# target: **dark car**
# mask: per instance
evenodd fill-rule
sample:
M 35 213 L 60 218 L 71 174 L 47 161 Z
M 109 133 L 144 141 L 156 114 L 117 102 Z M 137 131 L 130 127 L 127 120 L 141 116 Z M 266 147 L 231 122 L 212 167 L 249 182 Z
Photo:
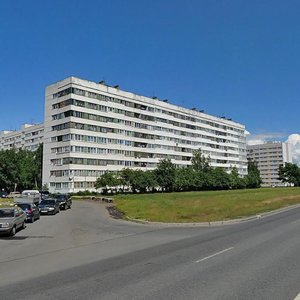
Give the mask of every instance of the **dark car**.
M 49 198 L 50 194 L 49 191 L 40 191 L 41 199 L 45 199 Z
M 4 191 L 0 191 L 0 198 L 7 198 L 8 194 L 8 193 Z
M 26 220 L 27 222 L 29 221 L 32 223 L 36 220 L 40 219 L 40 212 L 38 207 L 33 203 L 16 203 L 18 207 L 19 207 L 25 212 L 26 216 Z
M 39 205 L 40 213 L 43 214 L 53 214 L 53 215 L 59 212 L 59 202 L 55 199 L 45 199 L 41 201 Z
M 71 198 L 69 194 L 54 194 L 53 196 L 59 203 L 60 210 L 61 209 L 65 210 L 69 208 L 70 210 L 72 203 L 72 202 Z

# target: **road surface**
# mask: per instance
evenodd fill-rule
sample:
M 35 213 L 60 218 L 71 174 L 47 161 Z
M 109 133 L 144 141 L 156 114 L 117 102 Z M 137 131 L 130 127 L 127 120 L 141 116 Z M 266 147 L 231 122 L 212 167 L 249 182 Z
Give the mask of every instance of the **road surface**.
M 244 299 L 265 299 L 276 300 L 295 299 L 300 292 L 300 208 L 265 218 L 241 224 L 207 228 L 193 227 L 183 228 L 164 226 L 136 224 L 109 218 L 103 204 L 75 201 L 71 210 L 63 211 L 55 216 L 42 216 L 40 221 L 33 224 L 28 224 L 26 229 L 17 233 L 14 238 L 0 238 L 0 299 L 123 299 Z

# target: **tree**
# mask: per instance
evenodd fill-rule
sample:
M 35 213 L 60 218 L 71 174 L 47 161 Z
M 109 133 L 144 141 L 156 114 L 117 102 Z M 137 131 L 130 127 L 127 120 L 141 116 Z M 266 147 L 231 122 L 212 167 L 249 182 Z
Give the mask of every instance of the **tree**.
M 236 167 L 233 167 L 229 175 L 229 184 L 231 189 L 241 189 L 246 187 L 246 183 L 244 178 L 243 178 L 239 175 L 238 170 Z
M 245 176 L 246 186 L 249 188 L 259 188 L 262 182 L 260 175 L 260 173 L 258 169 L 256 161 L 248 160 L 248 175 Z
M 42 179 L 43 161 L 43 144 L 42 142 L 34 153 L 34 175 L 35 181 L 37 186 L 41 188 L 42 186 Z
M 137 189 L 136 185 L 136 181 L 135 179 L 136 175 L 135 172 L 137 171 L 127 168 L 120 170 L 120 182 L 122 186 L 123 184 L 123 191 L 127 188 L 131 190 L 134 194 L 135 193 Z
M 139 191 L 137 192 L 144 193 L 145 193 L 149 191 L 149 190 L 153 190 L 153 189 L 157 184 L 153 172 L 149 170 L 148 171 L 136 170 L 133 172 L 133 176 L 131 179 L 131 185 L 134 192 Z
M 229 189 L 230 185 L 229 174 L 228 175 L 224 169 L 220 167 L 217 167 L 213 169 L 211 173 L 211 185 L 212 183 L 211 189 L 218 190 L 225 190 Z
M 34 161 L 34 153 L 26 150 L 21 149 L 16 153 L 17 157 L 17 167 L 18 171 L 19 187 L 22 189 L 26 189 L 37 188 L 36 179 L 35 181 L 36 167 Z
M 175 187 L 174 187 L 176 191 L 188 191 L 193 190 L 196 188 L 195 181 L 195 171 L 193 168 L 189 167 L 181 167 L 176 169 L 175 183 Z
M 5 189 L 8 191 L 14 191 L 16 187 L 18 190 L 28 189 L 37 188 L 35 189 L 41 188 L 42 182 L 42 152 L 43 150 L 42 143 L 36 151 L 31 151 L 20 149 L 0 150 L 0 187 Z
M 97 179 L 95 183 L 95 188 L 97 189 L 102 188 L 104 193 L 107 193 L 108 190 L 111 189 L 111 191 L 119 185 L 120 185 L 120 181 L 118 177 L 118 174 L 114 172 L 107 171 Z
M 166 191 L 168 192 L 173 191 L 175 186 L 176 170 L 176 166 L 172 163 L 170 159 L 169 158 L 167 159 L 162 159 L 158 164 L 157 168 L 155 169 L 155 173 L 158 185 L 162 188 L 162 191 Z
M 18 184 L 18 175 L 17 162 L 16 151 L 13 149 L 9 150 L 1 150 L 0 153 L 0 187 L 6 189 L 7 191 L 12 190 L 10 191 L 14 190 L 15 183 L 16 184 Z
M 286 163 L 285 166 L 280 166 L 278 171 L 279 179 L 280 180 L 285 183 L 293 184 L 294 186 L 299 187 L 300 185 L 300 168 L 295 164 L 290 163 Z
M 200 149 L 193 151 L 193 156 L 191 160 L 193 170 L 206 172 L 210 170 L 211 169 L 210 164 L 210 157 L 207 158 L 202 154 L 201 149 Z

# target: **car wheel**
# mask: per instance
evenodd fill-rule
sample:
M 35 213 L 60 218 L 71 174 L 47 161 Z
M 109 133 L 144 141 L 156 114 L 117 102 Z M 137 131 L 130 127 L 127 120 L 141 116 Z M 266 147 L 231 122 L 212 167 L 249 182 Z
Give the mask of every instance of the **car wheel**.
M 25 220 L 22 224 L 21 228 L 24 229 L 26 228 Z
M 16 226 L 14 226 L 11 230 L 10 232 L 10 236 L 14 236 L 16 233 Z

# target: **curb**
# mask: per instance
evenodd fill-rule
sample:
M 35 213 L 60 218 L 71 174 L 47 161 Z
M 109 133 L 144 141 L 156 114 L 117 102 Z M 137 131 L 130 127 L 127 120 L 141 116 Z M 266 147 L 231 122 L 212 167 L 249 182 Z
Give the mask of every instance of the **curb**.
M 285 207 L 275 210 L 263 213 L 248 217 L 228 220 L 222 221 L 202 222 L 196 223 L 173 223 L 153 222 L 145 220 L 135 219 L 126 216 L 126 220 L 137 223 L 149 225 L 162 225 L 168 227 L 213 227 L 229 225 L 238 224 L 244 223 L 256 220 L 261 219 L 278 214 L 291 210 L 298 208 L 300 208 L 300 204 L 295 204 L 297 205 L 293 205 Z

